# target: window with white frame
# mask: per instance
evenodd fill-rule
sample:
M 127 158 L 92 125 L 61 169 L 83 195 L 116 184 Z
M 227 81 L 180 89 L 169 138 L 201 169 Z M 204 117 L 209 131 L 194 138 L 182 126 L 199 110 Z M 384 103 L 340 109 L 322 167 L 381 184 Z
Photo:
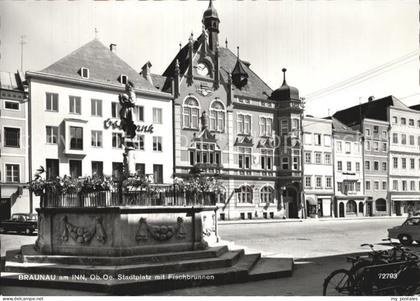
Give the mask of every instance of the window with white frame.
M 261 169 L 266 170 L 272 170 L 273 168 L 273 157 L 274 159 L 273 153 L 274 153 L 273 149 L 261 149 L 261 156 L 260 161 L 261 165 Z
M 410 169 L 415 169 L 415 159 L 414 158 L 410 158 Z
M 153 123 L 156 124 L 162 124 L 162 109 L 160 108 L 153 108 Z
M 57 144 L 58 142 L 58 127 L 52 126 L 46 126 L 46 143 L 49 144 Z
M 81 114 L 81 97 L 75 96 L 69 96 L 69 112 L 73 114 Z
M 162 151 L 162 137 L 160 136 L 153 136 L 153 151 L 163 152 Z
M 393 168 L 398 168 L 398 158 L 397 157 L 393 157 Z
M 379 169 L 379 162 L 378 161 L 374 161 L 374 166 L 373 166 L 375 171 L 378 171 Z
M 145 148 L 144 144 L 145 142 L 145 136 L 143 135 L 137 134 L 135 138 L 136 139 L 133 139 L 134 148 L 138 150 L 144 150 Z
M 406 164 L 407 166 L 406 161 L 407 161 L 406 158 L 401 158 L 401 163 L 402 169 L 406 169 Z
M 410 135 L 409 137 L 409 141 L 410 145 L 415 145 L 415 139 L 414 135 Z
M 331 162 L 331 153 L 325 153 L 324 159 L 324 163 L 328 165 L 331 164 L 332 160 Z
M 284 157 L 281 158 L 281 166 L 283 170 L 288 170 L 289 168 L 289 157 L 284 156 Z
M 80 75 L 84 78 L 88 79 L 89 77 L 89 69 L 85 67 L 81 67 L 80 71 Z
M 19 110 L 20 106 L 20 103 L 15 101 L 11 101 L 5 100 L 4 105 L 5 109 L 10 110 Z
M 338 171 L 342 171 L 342 161 L 338 161 L 337 163 L 337 167 Z
M 385 152 L 387 151 L 387 144 L 388 143 L 384 142 L 382 144 L 382 151 Z
M 112 147 L 117 149 L 121 149 L 122 147 L 123 140 L 122 133 L 117 132 L 113 132 L 112 135 Z
M 249 147 L 238 147 L 238 153 L 239 151 L 238 158 L 238 162 L 239 168 L 246 169 L 251 169 L 251 157 L 252 149 Z
M 398 144 L 398 134 L 397 133 L 393 133 L 392 138 L 392 140 L 393 144 Z
M 352 169 L 352 162 L 347 162 L 347 171 L 351 171 Z
M 401 134 L 401 144 L 405 145 L 406 143 L 406 139 L 407 135 L 405 134 Z
M 20 128 L 6 127 L 4 127 L 4 138 L 3 145 L 6 147 L 20 148 Z
M 274 203 L 274 189 L 271 187 L 269 186 L 265 186 L 261 188 L 260 197 L 260 202 L 263 203 Z
M 379 190 L 379 181 L 374 181 L 374 190 Z
M 293 150 L 292 163 L 293 161 L 292 169 L 294 170 L 298 170 L 300 165 L 300 151 L 298 150 Z
M 371 136 L 371 132 L 369 128 L 365 129 L 365 135 L 366 137 L 370 137 Z
M 365 170 L 370 170 L 370 161 L 365 161 Z
M 320 146 L 322 143 L 321 134 L 314 134 L 314 145 Z
M 306 188 L 310 188 L 312 185 L 312 177 L 310 176 L 305 176 L 305 186 Z
M 94 147 L 101 147 L 103 146 L 102 137 L 102 131 L 96 130 L 92 130 L 91 133 L 91 146 Z
M 366 151 L 370 151 L 371 149 L 371 145 L 370 141 L 366 141 L 365 147 L 366 145 Z
M 342 142 L 341 141 L 337 141 L 336 144 L 336 151 L 338 152 L 342 152 Z
M 356 166 L 355 164 L 356 168 L 356 172 L 360 172 L 360 162 L 356 162 Z
M 373 150 L 377 152 L 378 150 L 379 152 L 379 143 L 375 141 L 373 144 Z
M 211 104 L 210 111 L 210 130 L 214 131 L 223 132 L 224 132 L 225 128 L 225 118 L 226 114 L 225 113 L 225 109 L 223 103 L 220 101 L 216 100 Z
M 70 126 L 70 149 L 75 150 L 83 150 L 83 128 L 81 127 Z
M 248 185 L 243 185 L 245 186 L 241 186 L 241 188 L 240 192 L 237 193 L 238 203 L 252 203 L 253 201 L 253 192 L 252 188 Z
M 359 192 L 361 191 L 361 183 L 360 182 L 356 182 L 356 191 Z
M 280 134 L 281 136 L 286 135 L 288 134 L 289 130 L 289 121 L 287 119 L 283 119 L 281 120 L 280 121 Z
M 312 153 L 310 152 L 306 152 L 304 153 L 305 159 L 305 163 L 310 164 L 312 162 L 312 158 L 310 157 L 312 157 Z
M 260 131 L 260 136 L 267 136 L 271 137 L 272 135 L 272 125 L 273 119 L 268 117 L 260 117 L 260 123 L 259 121 Z
M 332 177 L 326 177 L 326 188 L 332 188 Z
M 189 97 L 184 101 L 183 110 L 183 126 L 184 128 L 197 129 L 199 128 L 199 104 L 197 100 L 195 98 Z
M 410 183 L 410 189 L 411 191 L 415 191 L 416 189 L 415 185 L 415 181 L 411 180 Z
M 126 84 L 128 83 L 128 79 L 127 75 L 121 74 L 119 78 L 120 83 L 125 85 Z
M 58 112 L 58 100 L 59 102 L 58 94 L 56 93 L 51 93 L 47 92 L 46 95 L 46 110 L 49 111 L 54 112 Z
M 198 142 L 189 149 L 190 155 L 190 165 L 201 164 L 212 164 L 221 165 L 221 152 L 220 148 L 217 144 L 208 142 Z
M 373 132 L 374 134 L 378 134 L 379 132 L 379 127 L 377 126 L 373 126 Z
M 398 190 L 398 181 L 397 180 L 393 180 L 393 190 L 396 191 Z
M 366 190 L 371 190 L 371 185 L 370 187 L 371 182 L 369 181 L 365 181 L 365 186 Z
M 321 158 L 322 154 L 317 152 L 315 154 L 315 163 L 318 164 L 322 164 L 322 160 Z
M 414 119 L 409 119 L 409 126 L 415 127 L 414 126 Z
M 392 119 L 392 124 L 397 124 L 398 122 L 398 118 L 395 116 L 393 116 Z
M 316 176 L 316 188 L 322 188 L 322 177 L 320 176 Z
M 98 99 L 91 99 L 91 115 L 94 116 L 101 117 L 102 115 L 102 100 Z
M 114 102 L 112 102 L 111 105 L 111 114 L 112 118 L 119 118 L 119 113 L 121 109 L 121 107 L 120 103 Z
M 139 122 L 143 122 L 144 120 L 144 108 L 145 107 L 136 105 L 134 108 L 134 110 L 135 120 Z M 155 112 L 153 108 L 153 122 L 156 123 L 160 123 L 158 122 L 154 122 L 155 120 Z M 162 118 L 161 113 L 160 114 L 160 118 Z M 157 114 L 159 114 L 158 112 Z
M 292 119 L 292 126 L 291 130 L 294 131 L 295 131 L 299 130 L 300 126 L 299 125 L 299 119 Z
M 351 143 L 350 142 L 346 142 L 345 145 L 345 150 L 346 154 L 352 153 L 351 152 Z
M 19 183 L 20 181 L 20 166 L 17 164 L 5 164 L 6 172 L 6 182 L 11 183 Z
M 387 171 L 387 162 L 382 162 L 382 171 Z
M 382 190 L 387 190 L 387 181 L 382 181 Z
M 239 134 L 250 134 L 251 132 L 251 115 L 238 114 L 237 117 L 237 130 Z

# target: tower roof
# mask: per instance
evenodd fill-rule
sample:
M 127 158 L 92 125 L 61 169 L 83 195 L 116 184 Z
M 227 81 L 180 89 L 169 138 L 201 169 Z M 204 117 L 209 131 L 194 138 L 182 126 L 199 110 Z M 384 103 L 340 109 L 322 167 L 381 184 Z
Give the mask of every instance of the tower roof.
M 299 100 L 299 92 L 297 88 L 288 85 L 286 81 L 286 73 L 287 69 L 283 67 L 282 71 L 284 75 L 284 79 L 281 87 L 280 87 L 272 92 L 270 99 L 279 101 L 288 100 L 292 99 Z
M 203 20 L 208 18 L 212 18 L 219 19 L 217 11 L 213 6 L 212 0 L 210 0 L 208 8 L 205 11 L 203 15 Z

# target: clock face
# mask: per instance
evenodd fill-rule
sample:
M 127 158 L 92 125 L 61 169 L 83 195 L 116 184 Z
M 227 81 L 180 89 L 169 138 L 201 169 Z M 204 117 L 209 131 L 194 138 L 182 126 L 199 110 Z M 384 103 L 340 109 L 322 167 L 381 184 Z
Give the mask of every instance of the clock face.
M 197 68 L 197 73 L 202 76 L 207 76 L 209 75 L 209 71 L 207 67 L 204 63 L 199 63 L 198 65 L 197 63 L 196 70 Z

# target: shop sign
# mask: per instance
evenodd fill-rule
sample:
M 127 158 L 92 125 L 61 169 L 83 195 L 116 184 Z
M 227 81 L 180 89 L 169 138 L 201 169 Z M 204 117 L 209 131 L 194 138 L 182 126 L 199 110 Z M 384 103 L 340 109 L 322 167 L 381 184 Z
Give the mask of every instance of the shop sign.
M 104 128 L 106 129 L 110 128 L 114 129 L 118 129 L 122 130 L 121 127 L 121 121 L 119 120 L 111 120 L 111 118 L 109 118 L 104 121 Z M 153 133 L 154 129 L 153 124 L 149 124 L 151 125 L 136 125 L 136 131 L 140 133 Z

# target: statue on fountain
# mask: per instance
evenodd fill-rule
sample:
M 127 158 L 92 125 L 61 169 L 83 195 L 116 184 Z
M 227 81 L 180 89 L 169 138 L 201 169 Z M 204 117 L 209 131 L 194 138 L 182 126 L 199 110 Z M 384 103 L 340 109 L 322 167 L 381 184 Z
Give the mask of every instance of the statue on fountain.
M 121 128 L 125 133 L 126 138 L 133 139 L 136 135 L 136 126 L 133 121 L 133 109 L 135 105 L 135 101 L 136 97 L 135 92 L 133 86 L 131 82 L 128 82 L 125 87 L 127 92 L 119 95 L 119 101 L 121 108 L 119 113 L 121 121 Z

